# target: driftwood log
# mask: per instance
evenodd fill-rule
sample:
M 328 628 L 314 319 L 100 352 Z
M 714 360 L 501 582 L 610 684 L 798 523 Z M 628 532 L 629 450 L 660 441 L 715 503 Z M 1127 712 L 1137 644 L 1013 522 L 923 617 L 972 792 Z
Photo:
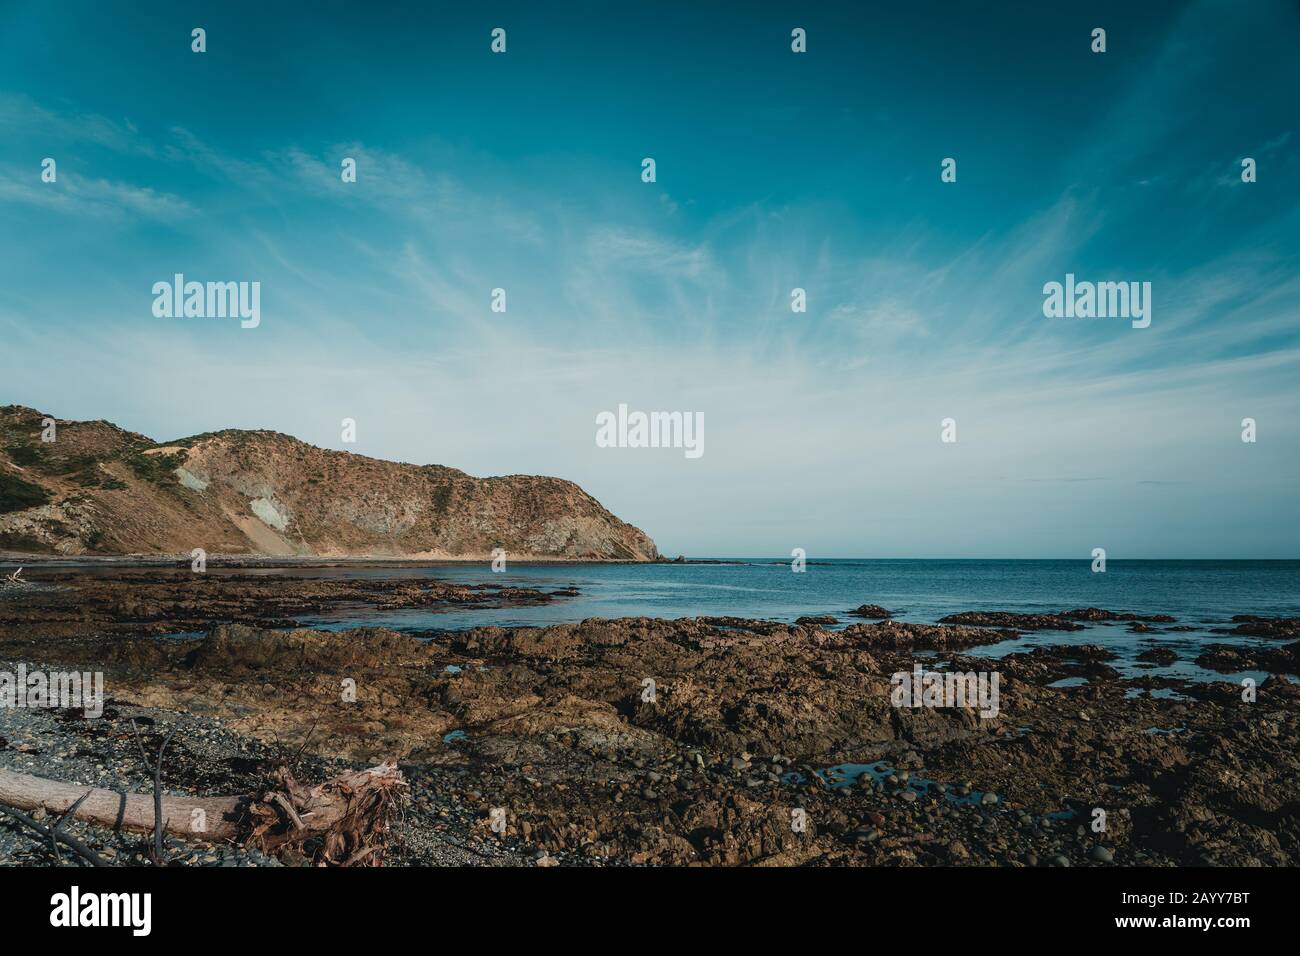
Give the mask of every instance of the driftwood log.
M 300 785 L 287 769 L 281 768 L 266 791 L 252 795 L 210 797 L 162 796 L 161 807 L 164 833 L 177 837 L 210 841 L 237 841 L 272 853 L 313 844 L 308 858 L 322 865 L 378 865 L 391 839 L 390 828 L 404 805 L 407 785 L 395 764 L 387 763 L 364 770 L 345 773 L 314 786 Z M 0 768 L 0 802 L 26 812 L 39 808 L 61 815 L 76 806 L 74 818 L 113 829 L 147 833 L 155 829 L 155 803 L 153 794 L 130 794 L 60 782 Z

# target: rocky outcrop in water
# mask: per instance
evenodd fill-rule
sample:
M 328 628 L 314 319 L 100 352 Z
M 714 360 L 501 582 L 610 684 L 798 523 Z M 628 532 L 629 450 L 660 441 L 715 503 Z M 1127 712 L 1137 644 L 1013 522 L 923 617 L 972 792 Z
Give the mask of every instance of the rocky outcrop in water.
M 1230 633 L 1274 639 L 1284 639 L 1300 637 L 1300 617 L 1282 618 L 1267 618 L 1250 615 L 1237 615 L 1232 618 L 1232 622 L 1237 625 Z
M 892 617 L 892 612 L 877 604 L 864 604 L 848 612 L 849 615 L 868 619 L 886 619 Z
M 1048 630 L 1071 631 L 1083 630 L 1084 626 L 1060 615 L 1042 614 L 1025 614 L 1002 611 L 973 611 L 954 614 L 940 619 L 940 623 L 986 627 L 1008 628 L 1027 631 Z

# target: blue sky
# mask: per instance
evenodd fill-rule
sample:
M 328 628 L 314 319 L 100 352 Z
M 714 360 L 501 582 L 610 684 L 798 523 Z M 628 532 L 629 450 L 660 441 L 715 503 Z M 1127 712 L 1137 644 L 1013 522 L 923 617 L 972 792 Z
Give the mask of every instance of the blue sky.
M 240 3 L 39 4 L 1 1 L 0 20 L 0 398 L 71 418 L 103 418 L 162 439 L 228 426 L 276 428 L 325 447 L 341 447 L 339 420 L 355 417 L 361 454 L 456 466 L 473 474 L 550 473 L 573 479 L 672 554 L 859 556 L 1073 557 L 1104 546 L 1112 557 L 1297 557 L 1300 516 L 1300 15 L 1294 2 L 933 4 L 698 4 L 464 4 L 462 11 L 324 2 L 293 16 L 279 5 Z M 262 325 L 250 331 L 220 320 L 154 318 L 150 288 L 178 271 L 193 279 L 261 281 Z M 1042 286 L 1070 272 L 1082 279 L 1152 282 L 1152 324 L 1044 318 Z M 595 415 L 618 407 L 704 412 L 706 453 L 595 447 Z M 358 182 L 339 182 L 341 157 L 358 159 Z M 790 313 L 791 288 L 807 288 L 808 313 Z M 939 442 L 942 418 L 958 420 L 957 444 Z M 1258 420 L 1258 443 L 1240 442 L 1241 418 Z M 789 52 L 794 26 L 808 30 L 808 53 Z M 506 28 L 508 53 L 492 55 L 489 32 Z M 40 182 L 43 157 L 57 158 L 58 183 Z M 1258 183 L 1239 181 L 1244 156 L 1258 161 Z M 957 159 L 957 183 L 940 183 L 942 158 Z M 1095 26 L 1108 29 L 1105 55 L 1088 49 Z M 489 310 L 492 288 L 507 289 L 508 312 Z M 208 52 L 190 52 L 194 26 L 207 29 Z M 656 158 L 658 182 L 640 181 L 644 156 Z

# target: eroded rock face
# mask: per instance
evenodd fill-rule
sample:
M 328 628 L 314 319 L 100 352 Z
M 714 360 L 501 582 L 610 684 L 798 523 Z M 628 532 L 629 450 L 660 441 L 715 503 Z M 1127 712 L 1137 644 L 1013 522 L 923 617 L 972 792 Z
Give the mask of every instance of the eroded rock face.
M 186 554 L 198 547 L 211 554 L 250 554 L 456 558 L 489 559 L 495 547 L 516 559 L 550 557 L 641 561 L 659 558 L 655 544 L 645 533 L 615 517 L 574 483 L 551 477 L 518 476 L 475 478 L 448 466 L 399 464 L 316 447 L 270 431 L 225 430 L 161 444 L 103 422 L 58 422 L 57 442 L 40 442 L 42 414 L 20 406 L 0 407 L 0 471 L 47 491 L 50 502 L 0 515 L 0 550 L 69 554 Z

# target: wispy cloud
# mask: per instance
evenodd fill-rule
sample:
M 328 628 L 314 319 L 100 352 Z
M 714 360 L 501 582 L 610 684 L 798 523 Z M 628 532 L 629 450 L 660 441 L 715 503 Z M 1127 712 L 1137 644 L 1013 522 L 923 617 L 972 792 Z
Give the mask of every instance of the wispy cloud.
M 0 92 L 0 134 L 9 140 L 20 134 L 27 138 L 45 140 L 52 148 L 74 144 L 91 144 L 119 153 L 147 156 L 155 155 L 154 147 L 129 120 L 114 120 L 99 114 L 72 109 L 52 109 L 41 105 L 24 93 Z
M 10 167 L 0 174 L 0 202 L 19 203 L 41 207 L 66 216 L 116 220 L 136 217 L 167 222 L 172 222 L 194 215 L 197 209 L 180 196 L 129 183 L 82 177 L 63 168 L 55 182 L 48 183 L 41 181 L 39 168 L 23 171 Z
M 290 75 L 347 77 L 314 95 L 293 84 L 227 89 L 178 71 L 179 92 L 207 104 L 191 113 L 117 74 L 108 98 L 86 85 L 0 95 L 0 131 L 23 150 L 6 156 L 0 199 L 25 238 L 0 263 L 0 390 L 66 416 L 107 417 L 162 438 L 229 425 L 273 428 L 336 445 L 339 418 L 357 418 L 364 454 L 459 466 L 473 473 L 542 472 L 572 477 L 671 551 L 785 554 L 796 544 L 824 554 L 1085 554 L 1099 542 L 1119 553 L 1215 553 L 1219 539 L 1241 552 L 1284 553 L 1278 528 L 1299 517 L 1300 225 L 1294 113 L 1284 95 L 1297 78 L 1289 6 L 1262 1 L 1246 12 L 1216 3 L 1187 4 L 1167 23 L 1152 14 L 1128 31 L 1116 17 L 1108 59 L 1038 61 L 1032 86 L 1019 71 L 973 60 L 963 31 L 837 32 L 855 38 L 854 57 L 811 57 L 799 75 L 770 66 L 715 76 L 718 52 L 681 46 L 691 71 L 647 84 L 634 69 L 593 86 L 591 65 L 554 62 L 544 76 L 438 59 L 438 68 L 475 77 L 460 88 L 393 81 L 397 66 L 359 53 L 337 72 L 311 44 L 282 52 Z M 592 441 L 595 413 L 618 406 L 704 411 L 709 439 L 704 459 L 608 453 Z M 203 320 L 153 318 L 148 286 L 174 272 L 262 281 L 263 323 L 255 332 Z M 1084 279 L 1153 282 L 1153 324 L 1044 318 L 1041 287 L 1070 271 Z M 20 156 L 50 154 L 60 154 L 59 183 L 47 186 Z M 892 56 L 906 56 L 930 82 L 891 80 Z M 939 184 L 937 158 L 960 154 L 960 183 Z M 1261 160 L 1257 185 L 1234 179 L 1241 155 Z M 660 183 L 640 183 L 639 160 L 658 155 Z M 1076 28 L 1047 13 L 1025 50 L 1049 31 Z M 1241 443 L 1239 422 L 1258 418 L 1261 442 Z M 942 418 L 958 420 L 958 444 L 939 443 Z M 1233 84 L 1244 71 L 1260 95 L 1242 100 Z M 340 181 L 343 157 L 357 159 L 357 183 Z M 792 288 L 807 290 L 808 312 L 790 311 Z M 671 10 L 645 29 L 678 30 Z M 507 312 L 489 308 L 496 287 L 507 290 Z M 227 49 L 254 41 L 228 30 Z

